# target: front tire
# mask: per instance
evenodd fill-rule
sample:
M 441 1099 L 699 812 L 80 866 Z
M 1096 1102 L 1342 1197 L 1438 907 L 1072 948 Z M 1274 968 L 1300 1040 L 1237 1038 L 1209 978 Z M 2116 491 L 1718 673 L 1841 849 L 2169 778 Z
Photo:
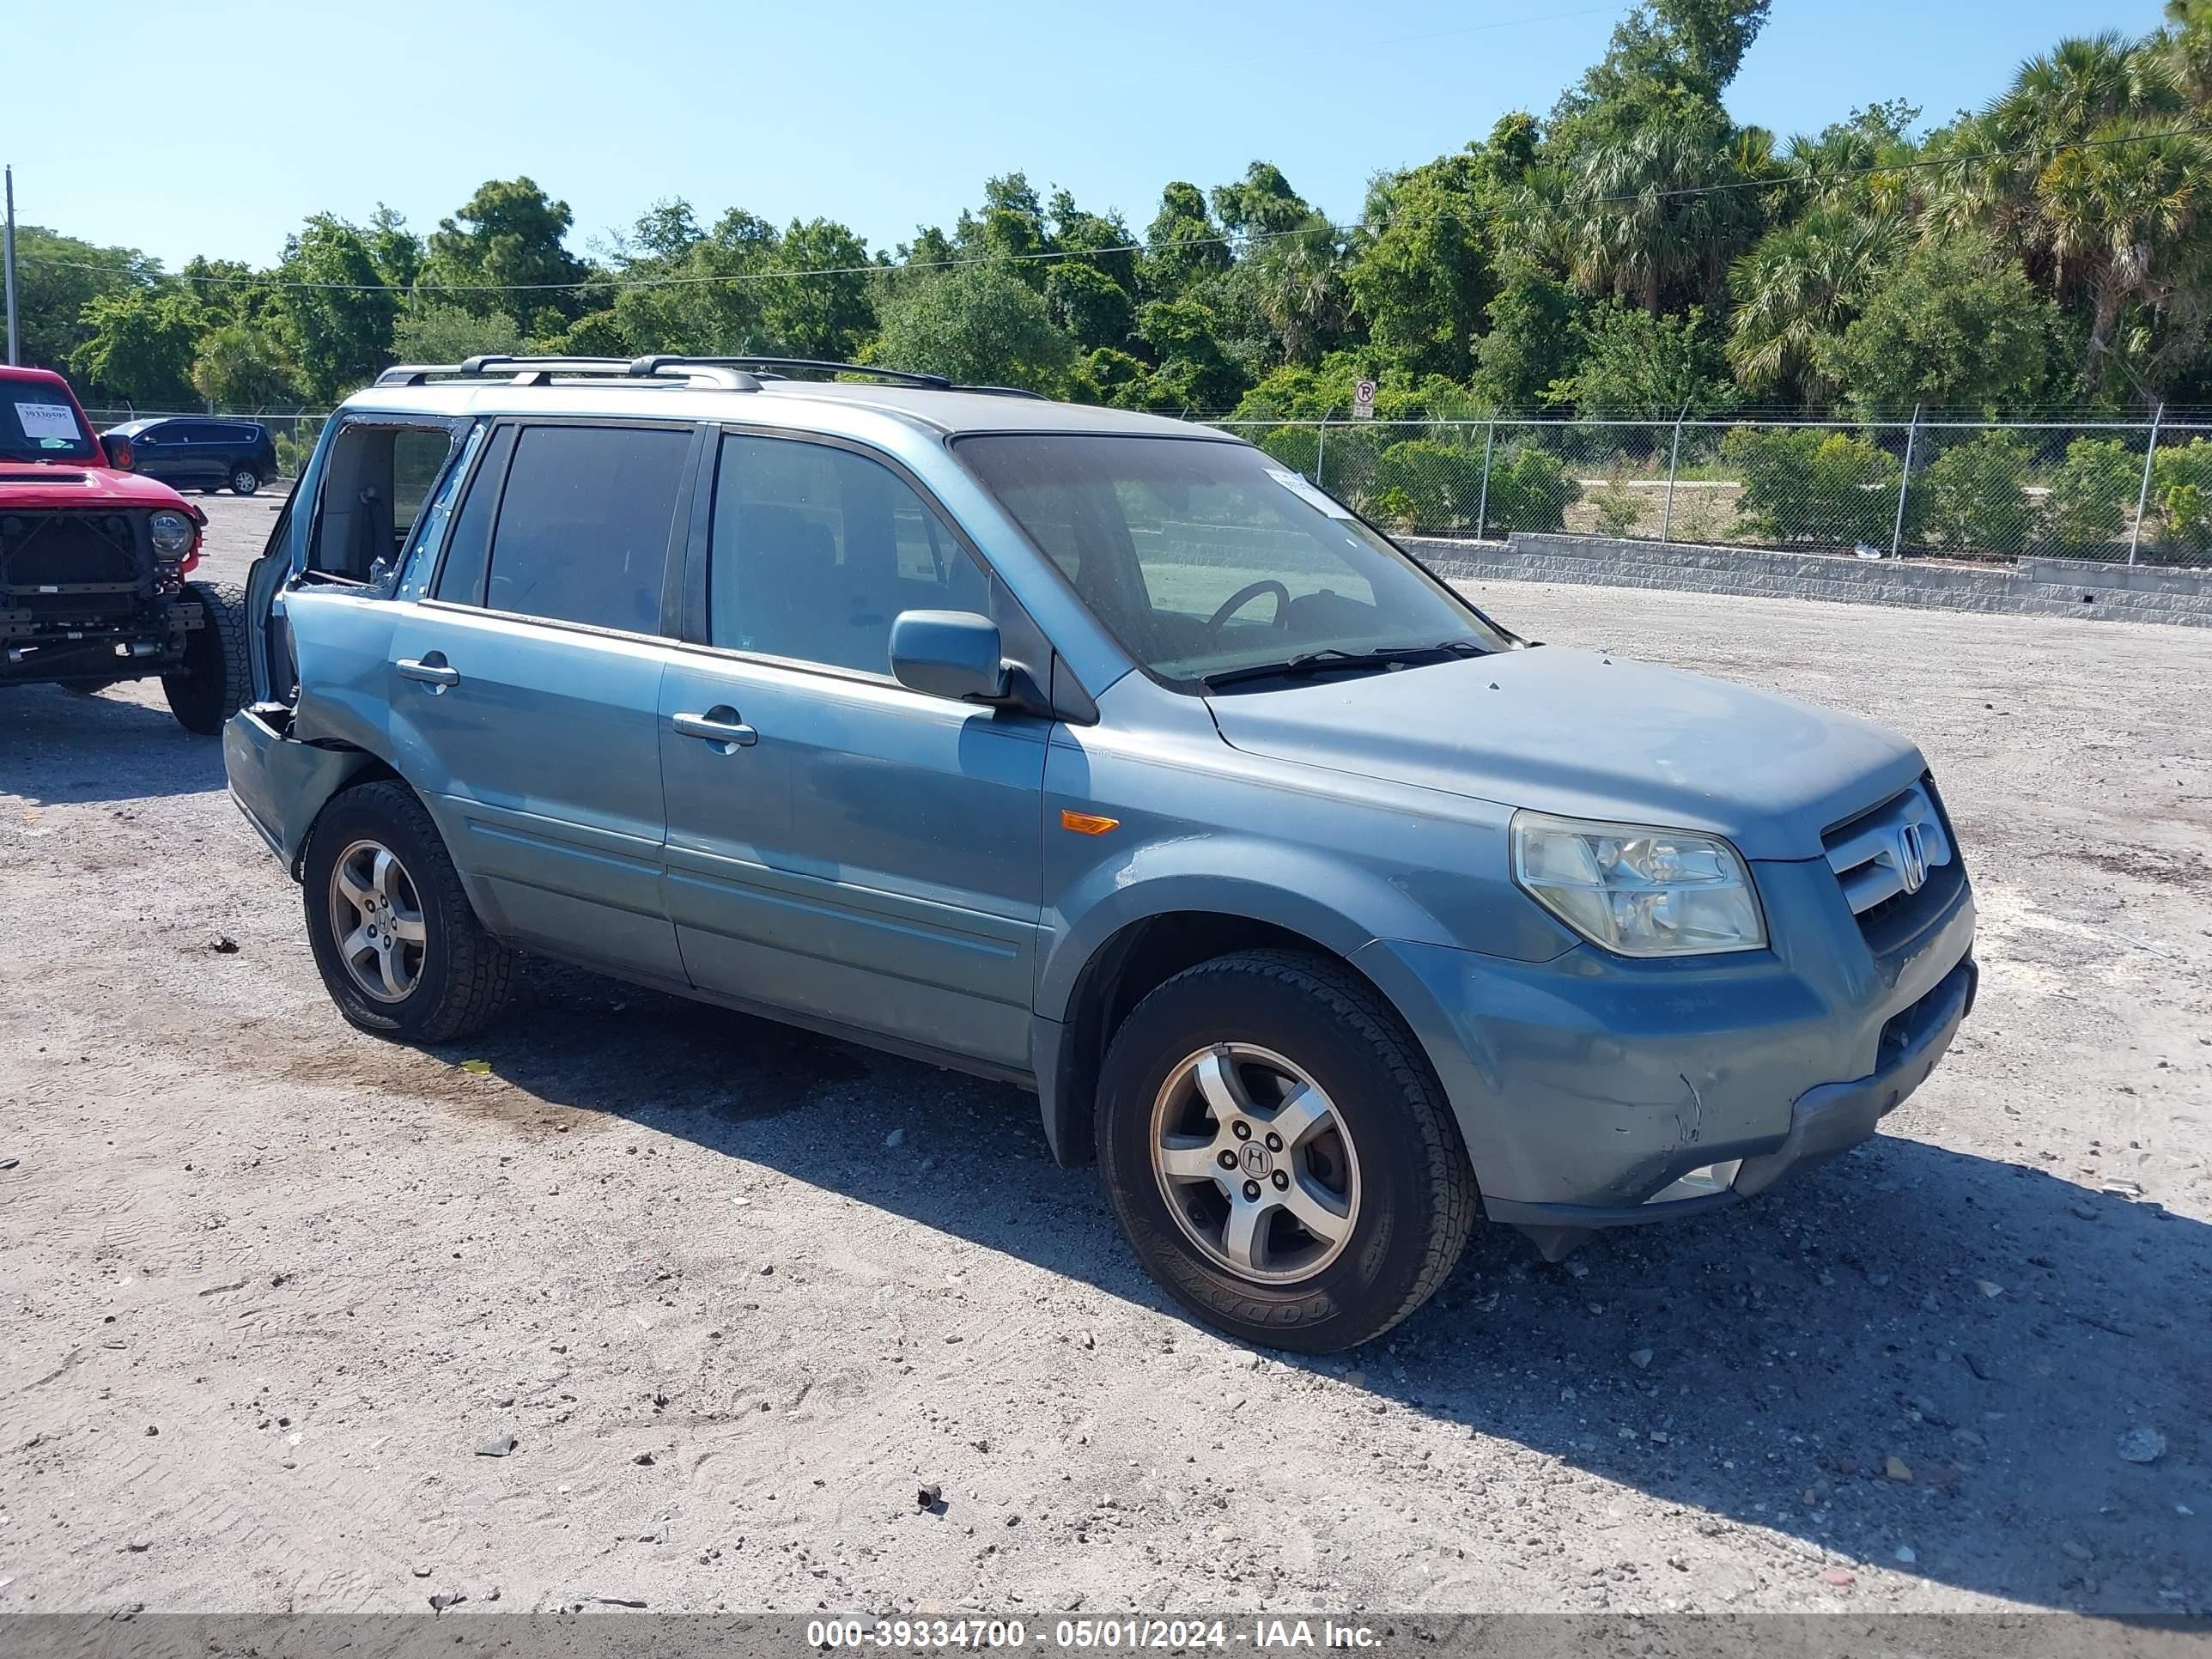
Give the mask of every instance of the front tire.
M 200 604 L 204 626 L 186 634 L 183 659 L 179 670 L 164 677 L 164 690 L 173 716 L 185 730 L 198 735 L 219 735 L 228 719 L 252 699 L 252 690 L 248 654 L 248 626 L 245 590 L 241 586 L 195 581 L 185 583 L 181 597 Z
M 243 465 L 232 470 L 228 483 L 234 494 L 240 496 L 250 496 L 257 493 L 262 483 L 261 476 L 254 467 Z
M 1461 1255 L 1476 1210 L 1474 1178 L 1455 1123 L 1425 1059 L 1399 1018 L 1363 980 L 1327 958 L 1261 950 L 1206 962 L 1172 978 L 1146 996 L 1112 1038 L 1102 1072 L 1097 1128 L 1098 1160 L 1111 1202 L 1143 1266 L 1196 1316 L 1244 1342 L 1315 1353 L 1370 1341 L 1411 1314 L 1443 1282 Z
M 489 1024 L 507 1006 L 512 982 L 512 953 L 483 930 L 428 812 L 404 784 L 386 780 L 345 792 L 334 799 L 316 821 L 303 863 L 303 905 L 311 947 L 327 991 L 346 1019 L 360 1030 L 398 1041 L 434 1044 L 471 1036 Z

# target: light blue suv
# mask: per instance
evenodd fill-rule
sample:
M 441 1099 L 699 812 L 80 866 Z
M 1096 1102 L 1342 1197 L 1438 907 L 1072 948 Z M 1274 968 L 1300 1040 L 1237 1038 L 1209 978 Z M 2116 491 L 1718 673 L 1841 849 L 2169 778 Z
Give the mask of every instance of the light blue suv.
M 249 585 L 258 700 L 227 729 L 229 784 L 242 811 L 302 884 L 308 941 L 338 1010 L 362 1030 L 435 1044 L 477 1030 L 507 1000 L 512 951 L 522 950 L 1034 1088 L 1057 1158 L 1097 1160 L 1143 1265 L 1197 1316 L 1249 1341 L 1323 1351 L 1370 1340 L 1419 1306 L 1450 1271 L 1477 1213 L 1523 1229 L 1554 1259 L 1596 1227 L 1701 1214 L 1861 1141 L 1936 1065 L 1974 999 L 1973 902 L 1943 805 L 1912 743 L 1865 722 L 1723 682 L 1522 641 L 1496 624 L 1342 505 L 1248 444 L 1201 428 L 921 377 L 765 359 L 495 360 L 390 372 L 333 418 Z

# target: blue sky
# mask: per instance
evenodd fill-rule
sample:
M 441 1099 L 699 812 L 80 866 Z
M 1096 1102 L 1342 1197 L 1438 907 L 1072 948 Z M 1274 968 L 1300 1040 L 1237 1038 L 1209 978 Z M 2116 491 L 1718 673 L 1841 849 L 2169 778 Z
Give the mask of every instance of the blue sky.
M 304 215 L 325 209 L 359 220 L 382 199 L 427 232 L 485 179 L 527 173 L 574 210 L 579 249 L 661 197 L 686 196 L 705 220 L 733 204 L 775 220 L 826 215 L 886 247 L 977 201 L 985 176 L 1017 168 L 1097 210 L 1118 206 L 1140 230 L 1168 179 L 1214 185 L 1263 156 L 1335 218 L 1356 217 L 1368 176 L 1478 139 L 1509 108 L 1547 112 L 1557 92 L 1598 56 L 1623 6 L 1572 0 L 1340 0 L 917 3 L 533 0 L 285 6 L 193 0 L 188 5 L 126 7 L 121 27 L 72 5 L 14 8 L 0 37 L 10 91 L 0 106 L 0 158 L 15 163 L 19 217 L 98 241 L 137 246 L 173 264 L 196 252 L 268 263 Z M 1856 105 L 1901 94 L 1938 120 L 1997 91 L 2020 60 L 2068 34 L 2154 27 L 2160 0 L 1780 0 L 1728 99 L 1735 115 L 1786 132 L 1814 130 Z

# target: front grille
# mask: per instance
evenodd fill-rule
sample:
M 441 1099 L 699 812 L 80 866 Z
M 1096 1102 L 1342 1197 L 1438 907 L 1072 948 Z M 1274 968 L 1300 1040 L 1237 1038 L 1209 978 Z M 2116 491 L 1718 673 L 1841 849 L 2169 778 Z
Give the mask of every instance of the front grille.
M 131 514 L 79 511 L 0 513 L 0 588 L 35 592 L 40 587 L 91 584 L 140 583 L 148 574 L 143 528 Z
M 1924 777 L 1907 790 L 1828 831 L 1823 837 L 1827 860 L 1871 948 L 1879 956 L 1911 939 L 1949 904 L 1966 878 L 1951 831 L 1931 781 Z

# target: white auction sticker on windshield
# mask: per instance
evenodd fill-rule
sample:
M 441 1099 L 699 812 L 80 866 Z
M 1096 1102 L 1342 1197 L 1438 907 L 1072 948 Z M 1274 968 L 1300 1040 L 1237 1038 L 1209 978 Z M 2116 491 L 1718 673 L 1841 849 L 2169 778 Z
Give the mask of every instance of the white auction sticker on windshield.
M 82 435 L 73 410 L 70 406 L 26 402 L 16 404 L 15 409 L 23 435 L 27 439 L 39 440 L 56 439 L 74 441 Z
M 1351 509 L 1326 495 L 1301 476 L 1290 471 L 1268 469 L 1268 476 L 1289 491 L 1318 510 L 1333 518 L 1349 520 L 1355 517 Z

